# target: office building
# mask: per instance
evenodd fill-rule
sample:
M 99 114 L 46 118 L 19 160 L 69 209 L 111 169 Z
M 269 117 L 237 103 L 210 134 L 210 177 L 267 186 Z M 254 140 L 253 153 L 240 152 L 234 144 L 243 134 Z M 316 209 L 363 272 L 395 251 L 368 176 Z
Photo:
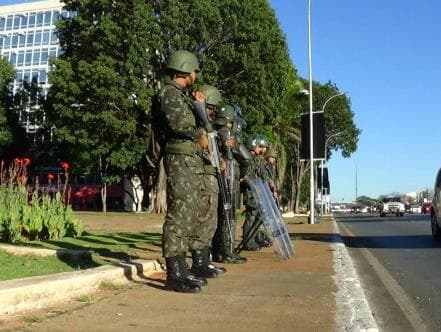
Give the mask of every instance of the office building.
M 48 77 L 49 65 L 48 58 L 60 56 L 60 49 L 56 31 L 55 22 L 61 17 L 68 17 L 69 13 L 63 9 L 63 3 L 58 0 L 46 0 L 44 1 L 26 2 L 12 5 L 0 6 L 0 54 L 12 64 L 16 71 L 16 76 L 13 83 L 12 90 L 15 95 L 23 90 L 23 82 L 29 83 L 33 80 L 37 82 L 41 89 L 39 93 L 42 98 L 46 97 L 49 86 Z M 17 108 L 20 124 L 26 128 L 27 133 L 31 134 L 36 132 L 44 119 L 44 112 L 38 103 L 25 101 Z

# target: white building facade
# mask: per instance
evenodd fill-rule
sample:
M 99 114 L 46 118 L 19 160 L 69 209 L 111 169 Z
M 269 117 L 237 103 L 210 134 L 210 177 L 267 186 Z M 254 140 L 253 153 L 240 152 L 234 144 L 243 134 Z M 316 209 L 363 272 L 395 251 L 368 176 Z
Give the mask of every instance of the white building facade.
M 0 55 L 10 62 L 16 71 L 16 75 L 14 80 L 12 89 L 14 94 L 20 91 L 24 81 L 31 83 L 32 79 L 36 80 L 41 88 L 40 97 L 45 98 L 49 87 L 48 76 L 49 68 L 49 57 L 56 57 L 60 55 L 60 49 L 58 39 L 56 32 L 55 22 L 61 17 L 68 17 L 69 13 L 62 8 L 64 4 L 58 0 L 45 0 L 4 6 L 0 6 Z M 34 133 L 38 128 L 37 118 L 36 113 L 41 112 L 39 105 L 29 106 L 18 110 L 20 124 L 25 127 L 28 133 Z

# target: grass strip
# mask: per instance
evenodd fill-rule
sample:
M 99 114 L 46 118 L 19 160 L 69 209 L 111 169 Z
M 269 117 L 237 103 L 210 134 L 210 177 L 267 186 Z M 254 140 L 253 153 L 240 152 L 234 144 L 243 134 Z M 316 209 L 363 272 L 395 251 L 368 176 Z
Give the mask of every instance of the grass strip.
M 64 272 L 74 271 L 76 269 L 67 263 L 62 261 L 57 256 L 49 257 L 25 256 L 12 255 L 1 250 L 0 251 L 0 281 L 35 276 Z

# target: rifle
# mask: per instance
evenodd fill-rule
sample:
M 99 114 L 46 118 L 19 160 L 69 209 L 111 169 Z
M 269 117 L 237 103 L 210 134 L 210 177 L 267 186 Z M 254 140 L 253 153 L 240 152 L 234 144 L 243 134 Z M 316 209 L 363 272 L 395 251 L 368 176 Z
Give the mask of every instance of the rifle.
M 229 185 L 225 177 L 222 173 L 221 164 L 220 160 L 221 160 L 217 142 L 218 133 L 212 128 L 207 115 L 205 102 L 194 101 L 194 107 L 197 118 L 200 120 L 207 133 L 209 145 L 208 158 L 211 164 L 216 169 L 216 177 L 218 182 L 222 206 L 222 212 L 230 237 L 234 246 L 234 239 L 232 239 L 232 228 L 233 226 L 231 218 L 233 209 L 232 198 L 233 187 L 234 181 Z M 234 170 L 232 167 L 231 170 L 232 175 L 234 178 Z

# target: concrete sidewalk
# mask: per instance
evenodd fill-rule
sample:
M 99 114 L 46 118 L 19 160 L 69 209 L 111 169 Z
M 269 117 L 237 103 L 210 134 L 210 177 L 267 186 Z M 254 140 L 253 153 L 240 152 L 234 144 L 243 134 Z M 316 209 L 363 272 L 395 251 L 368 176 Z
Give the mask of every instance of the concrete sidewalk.
M 165 272 L 152 270 L 141 273 L 140 278 L 131 283 L 133 287 L 121 289 L 108 290 L 102 294 L 94 292 L 91 296 L 95 299 L 91 304 L 82 307 L 60 304 L 33 314 L 37 317 L 32 324 L 22 322 L 23 317 L 18 316 L 13 320 L 4 320 L 1 329 L 22 328 L 28 331 L 147 331 L 155 329 L 193 331 L 243 331 L 247 330 L 262 331 L 287 331 L 372 330 L 376 328 L 356 275 L 348 275 L 347 267 L 351 264 L 346 256 L 335 222 L 329 217 L 323 218 L 319 224 L 309 225 L 305 216 L 285 219 L 290 233 L 295 235 L 296 257 L 286 262 L 281 262 L 270 248 L 255 252 L 242 252 L 248 259 L 248 263 L 241 265 L 224 265 L 229 271 L 218 278 L 209 280 L 209 284 L 198 294 L 182 294 L 163 290 Z M 49 312 L 64 312 L 54 317 L 47 318 Z M 157 229 L 157 224 L 151 224 L 152 228 Z

